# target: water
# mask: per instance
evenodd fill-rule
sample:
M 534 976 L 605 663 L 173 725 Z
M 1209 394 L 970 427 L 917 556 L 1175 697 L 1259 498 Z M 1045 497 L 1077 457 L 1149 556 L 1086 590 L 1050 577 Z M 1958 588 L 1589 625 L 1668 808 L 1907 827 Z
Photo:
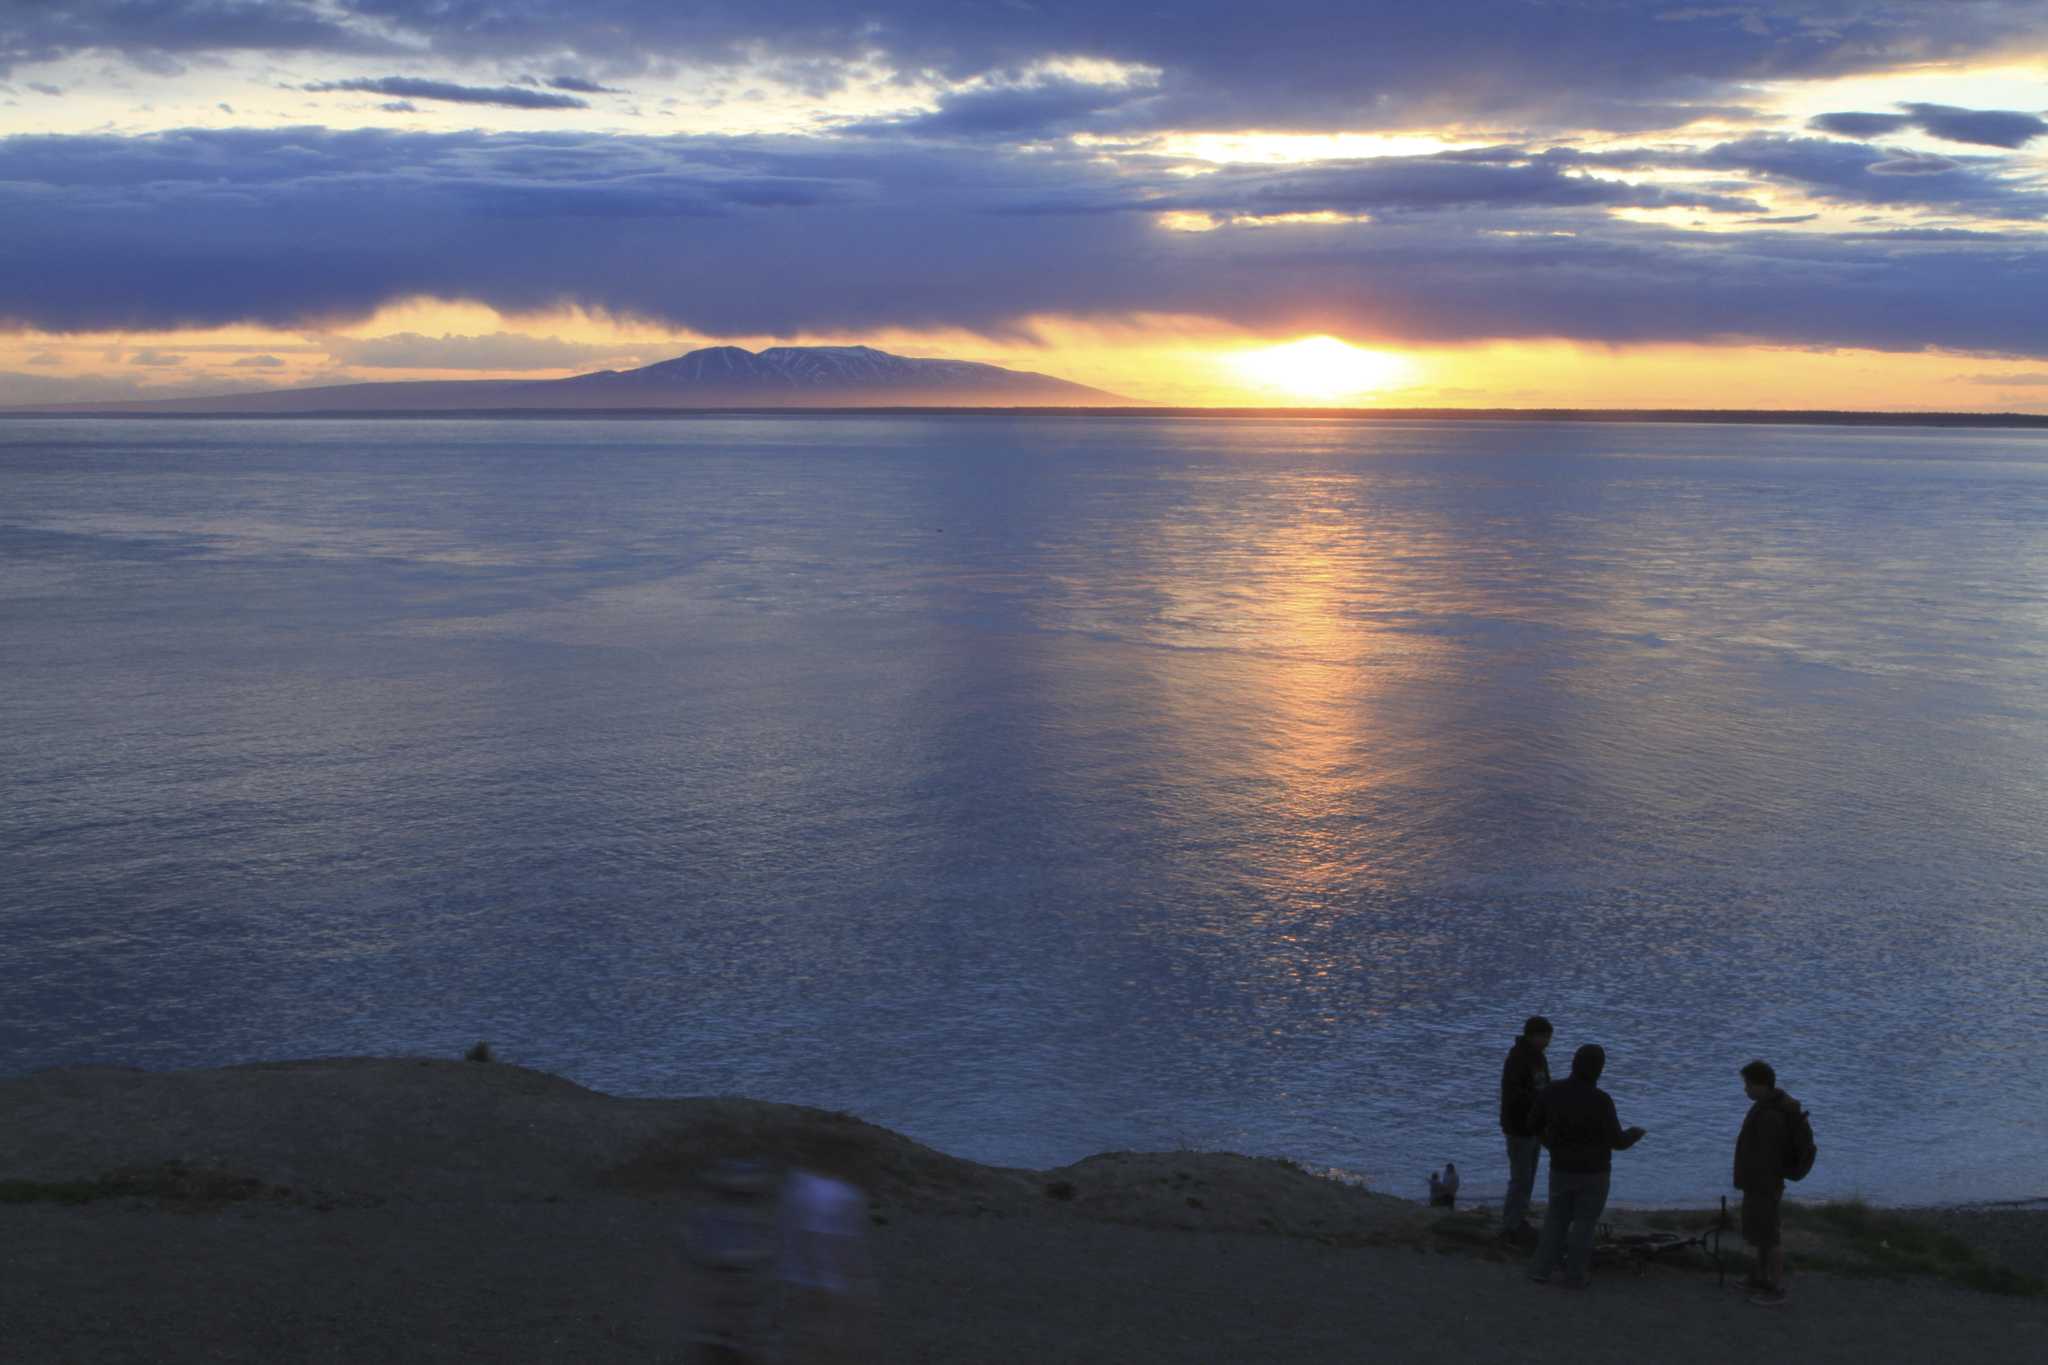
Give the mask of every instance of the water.
M 1901 1201 L 2039 1197 L 2048 1081 L 2048 438 L 1943 430 L 800 416 L 645 422 L 0 422 L 0 1072 L 99 1059 L 161 1068 L 320 1054 L 458 1053 L 472 1042 L 617 1094 L 736 1093 L 843 1108 L 981 1161 L 1045 1167 L 1103 1149 L 1187 1146 L 1292 1156 L 1410 1194 L 1447 1158 L 1483 1191 L 1506 1179 L 1492 1114 L 1499 1060 L 1526 1012 L 1557 1020 L 1556 1059 L 1601 1040 L 1622 1118 L 1652 1135 L 1618 1162 L 1616 1198 L 1709 1200 L 1725 1188 L 1745 1059 L 1763 1054 L 1814 1112 L 1823 1158 L 1806 1191 Z

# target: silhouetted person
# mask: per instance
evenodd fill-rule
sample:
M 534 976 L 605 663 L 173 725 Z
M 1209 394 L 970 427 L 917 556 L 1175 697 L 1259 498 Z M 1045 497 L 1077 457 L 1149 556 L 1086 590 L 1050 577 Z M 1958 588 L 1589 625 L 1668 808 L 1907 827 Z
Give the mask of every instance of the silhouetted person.
M 1781 1202 L 1789 1163 L 1793 1158 L 1793 1128 L 1800 1109 L 1798 1102 L 1777 1087 L 1774 1068 L 1762 1060 L 1753 1060 L 1740 1069 L 1745 1091 L 1752 1102 L 1736 1141 L 1733 1183 L 1742 1193 L 1741 1224 L 1744 1240 L 1757 1250 L 1758 1265 L 1750 1281 L 1752 1302 L 1772 1305 L 1784 1303 L 1787 1285 L 1782 1243 Z
M 1461 1181 L 1454 1163 L 1448 1162 L 1441 1174 L 1432 1172 L 1428 1178 L 1431 1206 L 1454 1207 Z
M 1500 1081 L 1500 1126 L 1506 1140 L 1509 1168 L 1509 1182 L 1501 1213 L 1503 1239 L 1520 1245 L 1535 1240 L 1526 1218 L 1541 1154 L 1541 1137 L 1531 1121 L 1538 1095 L 1552 1083 L 1544 1052 L 1552 1041 L 1553 1029 L 1547 1017 L 1531 1015 L 1506 1057 Z
M 1641 1127 L 1621 1128 L 1612 1099 L 1596 1085 L 1606 1065 L 1604 1048 L 1588 1043 L 1574 1053 L 1569 1079 L 1550 1086 L 1538 1096 L 1533 1120 L 1551 1157 L 1546 1218 L 1529 1277 L 1542 1284 L 1563 1264 L 1568 1287 L 1586 1287 L 1595 1227 L 1608 1199 L 1613 1151 L 1629 1149 L 1646 1134 Z

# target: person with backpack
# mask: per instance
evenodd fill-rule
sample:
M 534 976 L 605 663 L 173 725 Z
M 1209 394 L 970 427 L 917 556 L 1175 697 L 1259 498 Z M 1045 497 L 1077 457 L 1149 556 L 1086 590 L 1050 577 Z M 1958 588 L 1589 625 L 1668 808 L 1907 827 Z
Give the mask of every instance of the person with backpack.
M 1642 1127 L 1621 1128 L 1612 1099 L 1597 1085 L 1606 1065 L 1604 1048 L 1588 1043 L 1575 1051 L 1568 1080 L 1549 1086 L 1538 1097 L 1531 1119 L 1551 1157 L 1546 1218 L 1528 1278 L 1537 1283 L 1548 1283 L 1553 1272 L 1563 1264 L 1568 1288 L 1587 1288 L 1593 1238 L 1609 1194 L 1612 1152 L 1633 1147 L 1646 1133 Z
M 1530 1121 L 1537 1097 L 1552 1082 L 1544 1054 L 1553 1037 L 1553 1026 L 1547 1018 L 1538 1015 L 1527 1018 L 1520 1036 L 1514 1041 L 1503 1066 L 1499 1090 L 1500 1127 L 1506 1142 L 1509 1167 L 1509 1182 L 1501 1213 L 1501 1240 L 1512 1245 L 1529 1245 L 1536 1237 L 1526 1218 L 1541 1154 L 1540 1136 Z
M 1811 1168 L 1817 1152 L 1808 1115 L 1795 1099 L 1777 1087 L 1774 1067 L 1759 1058 L 1740 1068 L 1745 1090 L 1752 1103 L 1736 1140 L 1733 1183 L 1742 1194 L 1741 1225 L 1744 1240 L 1757 1250 L 1757 1271 L 1749 1278 L 1750 1302 L 1768 1306 L 1782 1305 L 1788 1296 L 1780 1208 L 1786 1180 L 1802 1180 Z

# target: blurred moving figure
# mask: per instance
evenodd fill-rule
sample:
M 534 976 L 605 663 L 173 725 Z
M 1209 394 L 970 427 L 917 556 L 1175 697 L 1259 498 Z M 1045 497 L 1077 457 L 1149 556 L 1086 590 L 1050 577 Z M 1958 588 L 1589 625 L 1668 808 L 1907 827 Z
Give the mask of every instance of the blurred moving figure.
M 876 1360 L 875 1277 L 866 1241 L 867 1197 L 858 1187 L 833 1177 L 763 1161 L 725 1159 L 704 1172 L 700 1200 L 686 1224 L 685 1259 L 689 1277 L 689 1360 L 692 1365 L 829 1365 Z
M 865 1193 L 849 1182 L 803 1169 L 792 1169 L 781 1191 L 779 1276 L 782 1287 L 781 1336 L 785 1360 L 793 1365 L 834 1365 L 878 1359 L 875 1327 L 876 1281 L 867 1241 L 868 1203 Z
M 777 1200 L 779 1174 L 765 1162 L 730 1159 L 716 1162 L 703 1174 L 701 1199 L 686 1223 L 685 1259 L 690 1281 L 687 1294 L 691 1316 L 688 1359 L 692 1365 L 759 1365 L 772 1359 L 774 1328 L 774 1265 L 778 1251 Z

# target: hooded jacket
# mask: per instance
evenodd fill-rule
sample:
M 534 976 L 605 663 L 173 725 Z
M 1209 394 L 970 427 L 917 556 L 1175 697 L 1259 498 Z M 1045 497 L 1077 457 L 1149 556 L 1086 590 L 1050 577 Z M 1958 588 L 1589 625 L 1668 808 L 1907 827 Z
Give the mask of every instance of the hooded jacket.
M 1800 1109 L 1798 1102 L 1782 1090 L 1774 1088 L 1768 1097 L 1753 1102 L 1740 1130 L 1736 1145 L 1733 1176 L 1734 1188 L 1759 1195 L 1782 1191 L 1792 1139 L 1791 1119 Z
M 1641 1135 L 1622 1130 L 1612 1099 L 1595 1084 L 1604 1070 L 1605 1054 L 1598 1045 L 1587 1044 L 1574 1053 L 1569 1079 L 1546 1088 L 1539 1096 L 1530 1121 L 1550 1153 L 1552 1172 L 1603 1173 L 1611 1170 L 1611 1153 L 1632 1147 Z
M 1531 1112 L 1539 1095 L 1551 1082 L 1545 1054 L 1523 1037 L 1518 1037 L 1507 1055 L 1500 1082 L 1500 1122 L 1502 1133 L 1512 1137 L 1535 1136 L 1538 1130 L 1531 1124 Z

